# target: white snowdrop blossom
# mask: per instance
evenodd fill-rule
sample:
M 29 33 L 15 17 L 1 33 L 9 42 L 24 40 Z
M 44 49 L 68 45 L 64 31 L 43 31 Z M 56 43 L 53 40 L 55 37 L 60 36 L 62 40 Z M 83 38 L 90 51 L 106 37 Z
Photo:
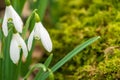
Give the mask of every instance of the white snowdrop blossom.
M 50 38 L 49 34 L 42 24 L 41 22 L 36 22 L 38 23 L 35 23 L 34 29 L 32 31 L 28 39 L 28 50 L 30 51 L 32 46 L 33 38 L 37 39 L 41 39 L 41 41 L 45 49 L 49 52 L 53 51 L 52 50 L 52 42 Z
M 22 21 L 20 17 L 11 5 L 7 6 L 6 5 L 5 13 L 3 21 L 2 28 L 4 35 L 7 36 L 8 34 L 8 28 L 7 23 L 9 19 L 12 19 L 13 21 L 14 26 L 15 24 L 15 28 L 18 32 L 22 33 L 23 22 Z
M 23 56 L 26 58 L 28 54 L 27 46 L 26 45 L 24 41 L 21 36 L 17 33 L 16 33 L 14 34 L 13 34 L 10 46 L 10 57 L 13 62 L 14 63 L 18 63 L 20 56 L 20 51 L 22 48 L 23 54 Z

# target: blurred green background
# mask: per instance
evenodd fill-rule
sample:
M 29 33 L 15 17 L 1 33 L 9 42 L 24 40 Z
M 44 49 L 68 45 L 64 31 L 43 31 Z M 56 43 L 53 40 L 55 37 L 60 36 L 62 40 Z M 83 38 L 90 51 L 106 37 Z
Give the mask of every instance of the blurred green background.
M 51 38 L 53 42 L 53 50 L 54 58 L 53 58 L 51 66 L 53 65 L 62 58 L 69 52 L 77 46 L 78 44 L 83 42 L 92 37 L 97 36 L 101 36 L 101 38 L 96 42 L 90 46 L 85 49 L 80 53 L 73 58 L 62 67 L 54 73 L 55 77 L 55 80 L 119 80 L 120 78 L 120 0 L 28 0 L 29 5 L 31 10 L 35 9 L 36 8 L 40 8 L 38 12 L 40 14 L 43 25 L 45 26 L 50 34 Z M 44 62 L 44 61 L 49 55 L 50 54 L 44 51 L 41 53 L 46 53 L 42 56 L 42 60 L 39 56 L 37 59 L 35 58 L 31 61 L 35 62 L 35 60 L 38 62 Z M 17 7 L 16 10 L 19 10 L 18 13 L 21 13 L 21 9 L 20 11 Z M 24 20 L 27 17 L 23 17 Z M 43 9 L 41 12 L 41 8 Z

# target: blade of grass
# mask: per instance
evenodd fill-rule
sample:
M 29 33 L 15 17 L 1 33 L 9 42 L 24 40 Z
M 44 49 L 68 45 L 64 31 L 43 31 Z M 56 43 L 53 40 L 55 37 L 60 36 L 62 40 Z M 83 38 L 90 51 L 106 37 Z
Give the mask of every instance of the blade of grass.
M 95 37 L 93 38 L 92 38 L 88 40 L 80 45 L 79 45 L 74 49 L 70 52 L 63 58 L 51 68 L 52 72 L 55 72 L 57 70 L 69 60 L 73 57 L 78 53 L 88 46 L 89 45 L 96 41 L 96 40 L 100 38 L 101 37 Z M 48 77 L 50 73 L 48 72 L 43 73 L 41 76 L 39 76 L 35 77 L 35 80 L 40 80 L 38 79 L 44 80 Z

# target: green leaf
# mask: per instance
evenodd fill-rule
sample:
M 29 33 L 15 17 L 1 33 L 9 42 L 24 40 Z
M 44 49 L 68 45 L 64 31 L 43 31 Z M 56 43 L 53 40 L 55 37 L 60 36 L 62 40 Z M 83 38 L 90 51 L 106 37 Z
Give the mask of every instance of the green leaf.
M 0 79 L 2 79 L 3 72 L 2 74 L 3 71 L 2 68 L 3 57 L 3 54 L 1 50 L 0 51 L 0 73 L 1 71 L 0 75 Z M 2 41 L 2 28 L 1 30 L 2 24 L 2 19 L 0 17 L 0 42 L 3 42 Z M 0 43 L 0 44 L 1 44 L 2 43 Z
M 48 67 L 50 64 L 52 60 L 53 56 L 53 54 L 51 54 L 47 59 L 44 64 L 48 69 Z M 40 70 L 36 76 L 36 78 L 34 79 L 36 79 L 41 75 L 42 75 L 44 71 L 42 70 Z
M 32 19 L 33 19 L 34 14 L 37 10 L 36 8 L 28 18 L 24 27 L 23 30 L 22 36 L 24 40 L 26 38 L 26 34 L 29 27 Z
M 0 59 L 0 79 L 2 79 L 2 73 L 3 75 L 2 71 L 3 73 L 2 68 L 2 59 Z
M 50 80 L 54 80 L 54 75 L 52 71 L 50 70 L 52 69 L 48 69 L 49 73 L 48 79 Z
M 96 40 L 100 38 L 101 37 L 95 37 L 93 38 L 92 38 L 88 40 L 80 45 L 79 45 L 74 49 L 70 52 L 63 58 L 51 68 L 52 72 L 55 72 L 57 70 L 68 61 L 72 58 L 78 53 L 88 46 L 89 45 L 96 41 Z M 50 73 L 48 72 L 46 72 L 44 73 L 40 76 L 36 78 L 34 79 L 36 80 L 40 80 L 38 79 L 44 80 L 48 77 Z
M 23 76 L 27 75 L 26 74 L 29 70 L 29 65 L 30 67 L 32 57 L 33 49 L 34 46 L 33 47 L 32 45 L 32 48 L 28 55 L 27 60 L 26 58 L 26 62 L 22 62 L 21 69 L 22 67 L 21 74 Z M 31 23 L 31 21 L 35 21 L 33 20 L 34 16 L 34 12 L 38 11 L 36 10 L 38 9 L 35 9 L 28 18 L 24 27 L 23 30 L 22 36 L 25 41 L 26 39 L 26 34 L 28 30 L 29 26 L 30 28 Z M 35 26 L 31 26 L 33 28 Z M 33 40 L 33 45 L 34 45 L 34 42 Z
M 20 16 L 21 15 L 24 5 L 26 1 L 27 0 L 11 0 L 11 2 L 14 8 L 17 12 Z
M 33 46 L 30 52 L 29 52 L 28 56 L 26 60 L 26 62 L 22 62 L 21 65 L 21 76 L 25 76 L 29 70 L 29 67 L 31 63 L 32 58 L 33 48 L 35 46 Z M 33 41 L 33 45 L 35 44 L 34 43 Z
M 2 64 L 3 68 L 3 73 L 2 71 L 3 75 L 3 79 L 6 80 L 11 79 L 10 76 L 10 68 L 11 62 L 9 53 L 9 49 L 11 38 L 11 36 L 13 35 L 9 34 L 8 35 L 5 39 L 4 37 L 2 41 L 3 45 L 2 43 L 3 51 L 3 56 L 4 56 Z
M 47 6 L 49 0 L 39 0 L 38 9 L 38 10 L 41 20 L 43 19 Z
M 40 63 L 33 65 L 24 78 L 24 80 L 28 80 L 27 79 L 31 73 L 32 73 L 35 68 L 42 68 L 43 71 L 46 71 L 47 70 L 45 65 Z
M 49 0 L 37 0 L 35 1 L 31 1 L 31 4 L 30 4 L 33 10 L 34 9 L 38 9 L 38 13 L 40 17 L 41 21 L 42 21 L 47 7 Z
M 50 54 L 50 55 L 45 62 L 44 64 L 47 68 L 49 66 L 52 60 L 53 56 L 53 54 Z
M 18 79 L 18 75 L 19 73 L 17 71 L 17 66 L 14 64 L 12 62 L 10 58 L 10 53 L 9 52 L 11 39 L 12 37 L 12 32 L 11 30 L 6 38 L 3 38 L 2 42 L 2 46 L 4 50 L 3 51 L 3 57 L 4 55 L 2 62 L 2 70 L 3 68 L 2 75 L 2 79 L 5 80 L 17 80 Z M 14 73 L 14 74 L 13 75 L 13 73 Z

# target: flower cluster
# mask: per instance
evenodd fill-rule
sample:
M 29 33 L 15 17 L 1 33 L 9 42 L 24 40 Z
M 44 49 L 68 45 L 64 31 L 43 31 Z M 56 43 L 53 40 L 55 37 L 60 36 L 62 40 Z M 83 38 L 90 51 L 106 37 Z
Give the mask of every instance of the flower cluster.
M 33 39 L 37 39 L 41 40 L 42 43 L 45 49 L 49 52 L 53 51 L 52 50 L 52 44 L 49 34 L 42 24 L 39 19 L 39 16 L 38 16 L 36 12 L 35 15 L 37 15 L 37 16 L 35 16 L 37 20 L 36 21 L 33 29 L 29 37 L 27 47 L 25 41 L 23 39 L 20 35 L 19 33 L 22 33 L 23 24 L 22 20 L 18 14 L 17 13 L 12 6 L 13 5 L 7 5 L 5 11 L 5 13 L 2 26 L 2 30 L 5 37 L 7 37 L 9 32 L 8 29 L 8 23 L 9 19 L 12 19 L 12 21 L 15 32 L 13 32 L 13 33 L 10 45 L 10 57 L 13 62 L 14 63 L 18 63 L 20 56 L 20 52 L 22 48 L 23 54 L 23 56 L 26 58 L 28 54 L 28 49 L 30 52 L 32 45 Z

